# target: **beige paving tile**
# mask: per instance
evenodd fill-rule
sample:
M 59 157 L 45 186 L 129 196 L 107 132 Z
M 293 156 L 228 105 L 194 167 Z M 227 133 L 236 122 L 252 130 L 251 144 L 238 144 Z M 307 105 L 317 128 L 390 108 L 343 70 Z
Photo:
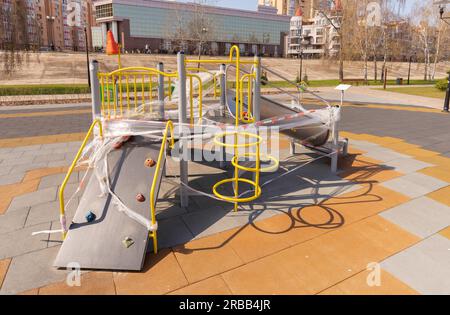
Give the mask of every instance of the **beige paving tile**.
M 1 289 L 4 280 L 6 276 L 7 270 L 8 272 L 9 265 L 11 261 L 11 259 L 2 259 L 4 260 L 0 260 L 0 287 Z

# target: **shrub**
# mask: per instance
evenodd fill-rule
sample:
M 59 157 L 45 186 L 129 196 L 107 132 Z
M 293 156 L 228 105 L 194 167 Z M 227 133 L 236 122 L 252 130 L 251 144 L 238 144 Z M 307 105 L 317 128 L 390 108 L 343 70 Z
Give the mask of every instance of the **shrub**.
M 447 90 L 448 84 L 447 80 L 438 80 L 436 83 L 435 87 L 440 90 L 443 91 Z

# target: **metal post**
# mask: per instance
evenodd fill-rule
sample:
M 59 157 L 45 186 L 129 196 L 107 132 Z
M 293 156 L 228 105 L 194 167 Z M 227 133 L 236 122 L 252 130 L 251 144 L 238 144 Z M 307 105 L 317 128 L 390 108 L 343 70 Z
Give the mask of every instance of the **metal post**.
M 183 129 L 187 122 L 187 109 L 186 86 L 186 77 L 185 56 L 184 52 L 179 52 L 177 57 L 178 69 L 179 93 L 179 104 L 178 108 L 179 114 L 179 123 L 180 137 L 184 136 L 183 135 Z M 187 187 L 183 186 L 188 184 L 188 161 L 184 158 L 186 147 L 186 141 L 180 141 L 180 179 L 182 184 L 185 184 L 180 187 L 180 197 L 181 207 L 188 207 L 188 197 L 186 188 Z
M 227 65 L 224 64 L 220 65 L 220 88 L 221 92 L 220 99 L 220 108 L 221 114 L 224 118 L 225 117 L 226 109 L 226 83 L 227 85 L 225 71 L 226 73 L 226 66 Z M 226 169 L 226 147 L 220 147 L 221 155 L 221 159 L 219 163 L 219 167 L 222 169 Z M 222 136 L 222 142 L 225 143 L 226 139 L 225 135 L 223 138 Z
M 227 65 L 224 64 L 220 65 L 220 91 L 221 89 L 220 101 L 221 113 L 224 117 L 225 116 L 226 108 L 226 78 L 225 74 L 226 70 L 226 66 Z
M 158 76 L 158 96 L 159 114 L 161 119 L 164 119 L 165 115 L 164 110 L 165 90 L 164 81 L 164 77 L 161 73 Z M 164 64 L 162 63 L 158 63 L 157 67 L 157 71 L 164 72 Z
M 408 77 L 408 85 L 410 85 L 410 80 L 411 70 L 412 56 L 410 56 L 409 61 Z
M 449 72 L 448 84 L 446 92 L 445 103 L 444 102 L 444 107 L 443 111 L 448 113 L 449 111 L 450 94 L 450 74 Z
M 260 121 L 261 117 L 260 113 L 261 111 L 260 107 L 261 91 L 261 72 L 262 70 L 261 57 L 255 56 L 254 60 L 257 63 L 255 67 L 255 73 L 256 77 L 254 86 L 253 101 L 253 116 L 256 122 Z
M 332 151 L 333 151 L 331 159 L 331 170 L 333 174 L 336 174 L 338 170 L 339 149 L 339 132 L 338 121 L 334 120 L 332 128 L 333 135 L 332 144 Z M 343 91 L 341 91 L 342 93 L 341 98 L 343 104 Z M 332 115 L 335 115 L 334 111 Z
M 87 34 L 87 28 L 85 27 L 84 26 L 85 40 L 86 57 L 88 70 L 87 76 L 88 74 L 88 85 L 90 89 L 91 87 L 91 77 L 89 71 L 89 50 Z
M 92 108 L 93 121 L 97 119 L 97 118 L 101 118 L 101 108 L 100 87 L 98 77 L 97 75 L 98 73 L 99 66 L 97 61 L 95 60 L 94 60 L 90 62 L 89 72 L 91 78 L 92 78 L 91 82 L 92 88 L 91 86 Z

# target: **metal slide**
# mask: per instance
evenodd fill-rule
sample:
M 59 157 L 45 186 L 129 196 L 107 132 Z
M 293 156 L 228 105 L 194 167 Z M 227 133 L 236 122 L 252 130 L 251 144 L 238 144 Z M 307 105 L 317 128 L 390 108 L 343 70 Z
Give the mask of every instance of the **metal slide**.
M 145 226 L 132 219 L 118 209 L 113 203 L 109 194 L 103 197 L 98 180 L 93 174 L 86 188 L 66 237 L 54 263 L 55 267 L 65 268 L 71 263 L 77 263 L 83 269 L 138 271 L 142 269 L 148 245 L 149 232 Z M 111 188 L 124 204 L 137 213 L 150 220 L 150 189 L 157 169 L 144 166 L 146 159 L 150 158 L 157 161 L 161 146 L 161 142 L 156 142 L 144 137 L 134 136 L 119 149 L 111 151 L 108 156 L 108 171 Z M 90 211 L 96 215 L 96 219 L 89 224 L 86 219 L 86 214 Z M 158 195 L 163 171 L 159 171 L 157 180 L 156 195 Z M 123 241 L 127 238 L 131 239 L 133 244 L 127 248 Z M 145 198 L 144 203 L 137 200 L 137 194 L 142 194 Z M 164 169 L 166 160 L 164 155 L 160 169 Z
M 323 122 L 322 122 L 317 118 L 313 116 L 314 111 L 306 111 L 298 123 L 303 127 L 295 128 L 290 128 L 282 131 L 282 133 L 314 147 L 318 147 L 326 144 L 330 136 L 330 128 Z M 301 113 L 301 111 L 293 109 L 274 100 L 263 96 L 261 96 L 260 100 L 261 120 L 274 119 L 283 116 Z M 229 110 L 232 115 L 236 116 L 235 95 L 235 90 L 227 90 L 227 105 Z M 244 102 L 244 109 L 247 109 L 246 103 L 247 101 L 245 97 Z M 275 126 L 276 122 L 272 125 Z

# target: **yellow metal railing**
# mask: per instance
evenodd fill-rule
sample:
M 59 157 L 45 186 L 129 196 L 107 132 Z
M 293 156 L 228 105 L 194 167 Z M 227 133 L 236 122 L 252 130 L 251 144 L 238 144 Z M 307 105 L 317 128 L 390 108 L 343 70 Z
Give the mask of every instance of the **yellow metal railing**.
M 60 214 L 61 221 L 64 220 L 64 224 L 62 221 L 63 239 L 65 239 L 67 233 L 65 224 L 65 210 L 64 193 L 67 183 L 70 178 L 83 151 L 89 139 L 93 132 L 96 125 L 100 126 L 99 127 L 99 131 L 100 137 L 103 137 L 103 129 L 101 121 L 97 118 L 92 124 L 83 142 L 82 143 L 80 148 L 77 153 L 75 158 L 72 163 L 61 185 L 59 192 Z
M 200 72 L 204 72 L 209 74 L 213 76 L 213 84 L 214 86 L 213 95 L 215 99 L 218 97 L 217 80 L 218 74 L 213 72 L 212 71 L 205 68 L 200 67 L 200 68 L 191 67 L 187 67 L 186 70 L 187 72 L 191 72 L 195 71 Z
M 156 69 L 141 67 L 131 67 L 116 70 L 110 73 L 98 73 L 101 92 L 101 104 L 102 116 L 108 119 L 113 118 L 119 118 L 123 117 L 126 109 L 127 116 L 131 113 L 137 113 L 140 105 L 143 105 L 142 108 L 145 112 L 153 113 L 152 101 L 158 99 L 154 94 L 154 88 L 158 84 L 155 82 L 160 74 L 166 79 L 165 97 L 166 95 L 171 102 L 172 98 L 172 82 L 174 78 L 178 78 L 178 73 L 174 72 L 162 72 Z M 191 123 L 193 124 L 194 117 L 193 116 L 194 96 L 193 79 L 198 81 L 199 114 L 201 120 L 203 113 L 202 109 L 203 105 L 203 83 L 200 76 L 188 73 L 187 77 L 190 83 L 190 89 Z M 148 109 L 144 106 L 148 103 Z
M 158 158 L 155 171 L 153 180 L 150 192 L 150 204 L 151 218 L 152 226 L 155 226 L 156 222 L 156 216 L 155 203 L 157 196 L 156 197 L 157 191 L 157 186 L 159 174 L 161 170 L 161 166 L 162 160 L 164 156 L 168 139 L 169 132 L 171 133 L 169 148 L 173 149 L 174 145 L 174 127 L 172 121 L 168 121 L 166 125 L 161 147 Z M 158 231 L 154 230 L 149 233 L 149 237 L 153 239 L 154 254 L 156 254 L 158 250 L 157 241 L 157 232 Z
M 245 123 L 252 123 L 256 121 L 253 117 L 252 110 L 252 79 L 256 79 L 256 75 L 257 74 L 253 73 L 251 74 L 247 74 L 243 75 L 238 84 L 240 85 L 240 93 L 239 112 L 240 120 Z M 247 112 L 244 112 L 244 83 L 247 78 Z

